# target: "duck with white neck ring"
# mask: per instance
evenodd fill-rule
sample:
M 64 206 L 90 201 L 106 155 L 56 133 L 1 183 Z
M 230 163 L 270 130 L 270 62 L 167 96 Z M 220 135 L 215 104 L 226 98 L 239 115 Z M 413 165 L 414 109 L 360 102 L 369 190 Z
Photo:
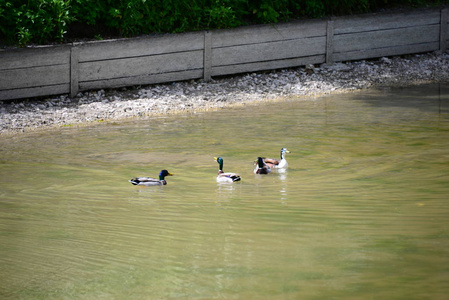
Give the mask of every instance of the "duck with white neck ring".
M 170 173 L 166 170 L 162 170 L 159 175 L 159 179 L 148 177 L 137 177 L 130 180 L 128 181 L 130 182 L 134 185 L 143 186 L 154 186 L 167 185 L 167 183 L 165 179 L 166 176 L 171 176 L 175 175 Z
M 225 173 L 223 170 L 223 158 L 221 157 L 214 157 L 214 160 L 219 164 L 219 168 L 217 178 L 216 176 L 216 181 L 220 183 L 231 183 L 242 180 L 239 174 L 229 172 Z

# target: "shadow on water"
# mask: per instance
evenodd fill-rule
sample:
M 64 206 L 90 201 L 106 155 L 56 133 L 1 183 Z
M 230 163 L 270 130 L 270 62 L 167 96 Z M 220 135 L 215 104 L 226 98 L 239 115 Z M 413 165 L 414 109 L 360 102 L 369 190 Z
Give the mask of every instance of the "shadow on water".
M 188 299 L 192 298 L 255 299 L 365 298 L 442 299 L 448 294 L 449 234 L 448 230 L 449 156 L 448 88 L 441 85 L 377 90 L 303 100 L 299 99 L 199 113 L 18 135 L 1 141 L 0 184 L 0 295 L 4 298 L 37 299 L 87 298 Z M 288 170 L 276 170 L 265 176 L 253 174 L 254 160 L 259 156 L 278 158 L 281 146 L 290 149 Z M 176 175 L 167 178 L 167 186 L 147 188 L 132 186 L 127 180 L 138 175 L 156 177 L 163 168 Z M 224 157 L 224 171 L 240 173 L 243 181 L 232 184 L 216 184 L 218 164 L 213 160 L 217 156 Z
M 446 97 L 449 92 L 449 85 L 445 84 L 436 84 L 432 85 L 425 85 L 405 87 L 377 89 L 372 91 L 372 93 L 364 93 L 359 99 L 366 102 L 374 107 L 399 107 L 414 108 L 423 111 L 433 111 L 434 109 L 438 109 L 439 113 L 448 113 L 449 109 L 449 99 Z M 393 95 L 389 97 L 378 97 L 378 93 L 386 95 Z

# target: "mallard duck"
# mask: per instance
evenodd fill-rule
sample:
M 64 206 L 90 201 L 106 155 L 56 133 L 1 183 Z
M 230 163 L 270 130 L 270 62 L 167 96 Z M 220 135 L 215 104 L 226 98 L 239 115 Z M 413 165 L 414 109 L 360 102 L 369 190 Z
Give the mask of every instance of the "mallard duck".
M 162 170 L 159 175 L 159 179 L 148 177 L 137 177 L 130 180 L 129 180 L 133 185 L 146 186 L 166 185 L 167 183 L 165 179 L 166 176 L 171 176 L 175 175 L 170 173 L 166 170 Z
M 271 172 L 271 168 L 267 165 L 262 157 L 258 157 L 257 159 L 256 166 L 254 170 L 254 174 L 268 174 Z
M 214 157 L 214 159 L 219 165 L 218 176 L 217 174 L 216 180 L 217 182 L 226 183 L 231 183 L 236 181 L 240 181 L 241 179 L 240 175 L 239 175 L 235 173 L 229 173 L 231 172 L 225 173 L 223 170 L 223 158 L 219 157 Z
M 290 153 L 290 151 L 285 148 L 282 148 L 280 152 L 280 160 L 269 158 L 264 158 L 265 163 L 271 168 L 275 168 L 277 169 L 284 168 L 288 168 L 288 163 L 286 159 L 285 158 L 285 154 Z

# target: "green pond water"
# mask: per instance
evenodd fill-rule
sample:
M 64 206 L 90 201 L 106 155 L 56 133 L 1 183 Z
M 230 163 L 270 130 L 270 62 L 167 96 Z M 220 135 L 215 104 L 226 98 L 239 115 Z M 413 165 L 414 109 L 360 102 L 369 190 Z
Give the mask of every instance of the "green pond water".
M 152 118 L 137 121 L 99 124 L 94 126 L 53 130 L 0 138 L 0 298 L 5 299 L 445 299 L 449 293 L 449 86 L 431 85 L 399 89 L 370 90 L 358 93 L 259 104 L 202 113 Z M 258 156 L 277 157 L 282 146 L 293 152 L 287 156 L 290 167 L 287 171 L 263 175 L 253 175 L 253 162 Z M 161 169 L 167 169 L 176 175 L 167 178 L 168 186 L 143 188 L 130 185 L 128 180 L 136 176 L 157 176 Z M 218 184 L 215 180 L 218 168 L 213 156 L 224 157 L 224 171 L 240 173 L 243 181 L 233 184 Z

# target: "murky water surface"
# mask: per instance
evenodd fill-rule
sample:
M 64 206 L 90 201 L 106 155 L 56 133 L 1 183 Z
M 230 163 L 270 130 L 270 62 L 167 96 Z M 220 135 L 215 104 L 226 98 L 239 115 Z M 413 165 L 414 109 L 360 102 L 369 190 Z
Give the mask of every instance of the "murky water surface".
M 2 298 L 33 299 L 386 299 L 445 299 L 449 293 L 449 86 L 427 86 L 413 88 L 375 91 L 305 100 L 295 100 L 188 115 L 154 118 L 142 121 L 109 124 L 0 138 L 0 294 Z M 253 161 L 259 156 L 277 157 L 282 146 L 292 151 L 287 157 L 290 167 L 286 173 L 275 172 L 266 176 L 252 175 Z M 129 184 L 128 179 L 141 175 L 155 176 L 164 168 L 175 174 L 164 187 L 140 188 Z M 241 173 L 242 182 L 234 184 L 216 184 L 215 178 L 218 167 L 213 156 L 224 157 L 224 170 Z

